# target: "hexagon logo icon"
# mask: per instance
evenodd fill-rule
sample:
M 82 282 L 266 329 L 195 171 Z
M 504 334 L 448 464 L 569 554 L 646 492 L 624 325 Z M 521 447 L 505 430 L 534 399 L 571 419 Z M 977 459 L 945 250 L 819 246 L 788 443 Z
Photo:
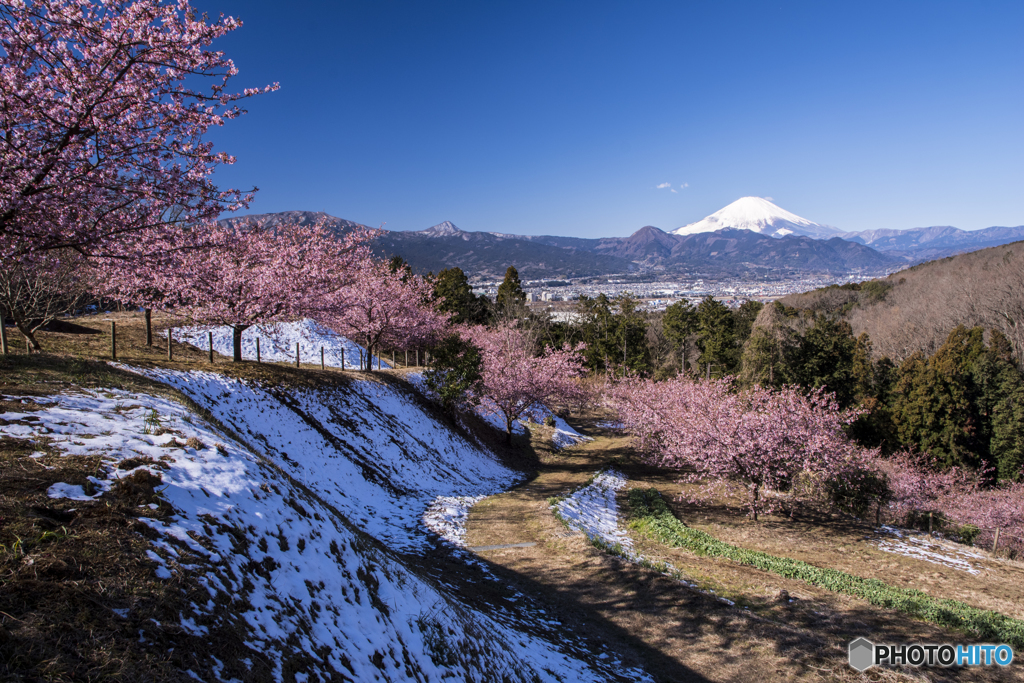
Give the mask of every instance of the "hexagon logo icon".
M 849 663 L 851 667 L 860 672 L 862 672 L 873 666 L 874 652 L 874 647 L 873 643 L 862 637 L 852 641 L 849 645 Z

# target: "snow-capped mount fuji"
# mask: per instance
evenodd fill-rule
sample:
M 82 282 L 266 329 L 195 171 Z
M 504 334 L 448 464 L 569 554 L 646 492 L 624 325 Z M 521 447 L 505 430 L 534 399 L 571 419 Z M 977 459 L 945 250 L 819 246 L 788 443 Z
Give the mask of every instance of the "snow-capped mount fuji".
M 749 230 L 767 236 L 779 238 L 789 235 L 796 235 L 822 239 L 843 235 L 843 231 L 833 227 L 816 223 L 796 215 L 779 207 L 766 199 L 758 197 L 744 197 L 699 221 L 676 229 L 671 234 L 683 236 L 716 231 L 727 228 Z

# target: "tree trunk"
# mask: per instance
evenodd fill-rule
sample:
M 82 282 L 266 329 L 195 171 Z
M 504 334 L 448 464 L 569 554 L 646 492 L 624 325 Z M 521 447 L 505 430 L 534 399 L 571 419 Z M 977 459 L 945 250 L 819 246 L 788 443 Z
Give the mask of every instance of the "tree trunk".
M 242 362 L 242 352 L 241 348 L 242 334 L 250 325 L 232 325 L 232 332 L 233 362 Z
M 152 315 L 151 317 L 152 310 L 149 308 L 144 308 L 144 316 L 146 331 L 146 343 L 147 347 L 152 347 L 153 343 L 152 330 Z
M 22 333 L 26 340 L 27 348 L 29 349 L 29 353 L 41 351 L 41 347 L 34 335 L 33 329 L 28 321 L 23 322 L 16 319 L 15 324 L 18 330 Z

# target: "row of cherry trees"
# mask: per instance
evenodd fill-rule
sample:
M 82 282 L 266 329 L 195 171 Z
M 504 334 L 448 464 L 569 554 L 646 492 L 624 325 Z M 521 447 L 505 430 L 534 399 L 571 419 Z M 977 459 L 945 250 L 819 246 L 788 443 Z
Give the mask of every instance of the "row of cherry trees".
M 429 286 L 421 277 L 391 271 L 387 263 L 372 256 L 367 243 L 377 234 L 373 231 L 353 230 L 339 237 L 320 224 L 309 226 L 281 225 L 270 228 L 255 223 L 230 227 L 219 224 L 206 225 L 176 234 L 160 252 L 129 262 L 118 259 L 94 259 L 94 266 L 103 272 L 104 294 L 141 306 L 169 310 L 197 324 L 227 326 L 233 330 L 233 359 L 241 361 L 241 334 L 253 325 L 311 318 L 337 333 L 364 343 L 370 355 L 382 346 L 400 346 L 429 343 L 445 323 L 446 316 L 429 305 Z

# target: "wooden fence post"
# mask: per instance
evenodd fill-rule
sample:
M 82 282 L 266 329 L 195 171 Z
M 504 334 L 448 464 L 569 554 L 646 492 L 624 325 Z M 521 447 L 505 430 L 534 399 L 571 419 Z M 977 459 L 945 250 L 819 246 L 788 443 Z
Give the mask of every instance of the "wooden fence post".
M 992 549 L 992 552 L 995 553 L 998 546 L 999 533 L 1000 529 L 996 527 L 994 538 Z
M 345 366 L 345 351 L 343 346 L 340 351 L 341 367 L 342 372 L 346 369 Z
M 296 349 L 295 364 L 296 368 L 300 368 L 300 343 L 296 341 Z
M 405 367 L 409 367 L 409 354 L 408 349 L 405 349 L 405 364 L 404 362 Z
M 260 339 L 258 336 L 256 339 L 256 357 L 257 363 L 261 363 L 261 356 Z
M 169 361 L 173 360 L 172 341 L 172 328 L 169 327 L 167 330 L 167 360 Z
M 321 369 L 323 370 L 325 369 L 324 348 L 322 345 L 320 350 L 321 362 Z
M 420 364 L 419 353 L 419 349 L 416 349 L 415 354 L 415 364 L 418 368 Z
M 362 348 L 360 348 L 359 353 L 359 369 L 361 372 L 364 368 L 364 361 L 363 352 Z
M 110 321 L 111 348 L 111 356 L 112 360 L 117 360 L 116 349 L 116 325 L 115 321 Z
M 929 511 L 928 522 L 928 532 L 930 536 L 933 535 L 933 513 Z
M 214 361 L 213 336 L 212 331 L 208 331 L 208 344 L 209 362 L 212 364 Z
M 152 347 L 153 343 L 152 334 L 152 315 L 151 317 L 152 310 L 149 308 L 144 308 L 144 317 L 146 329 L 146 347 Z
M 5 322 L 2 315 L 0 315 L 0 350 L 4 356 L 9 354 L 8 341 L 7 339 Z

